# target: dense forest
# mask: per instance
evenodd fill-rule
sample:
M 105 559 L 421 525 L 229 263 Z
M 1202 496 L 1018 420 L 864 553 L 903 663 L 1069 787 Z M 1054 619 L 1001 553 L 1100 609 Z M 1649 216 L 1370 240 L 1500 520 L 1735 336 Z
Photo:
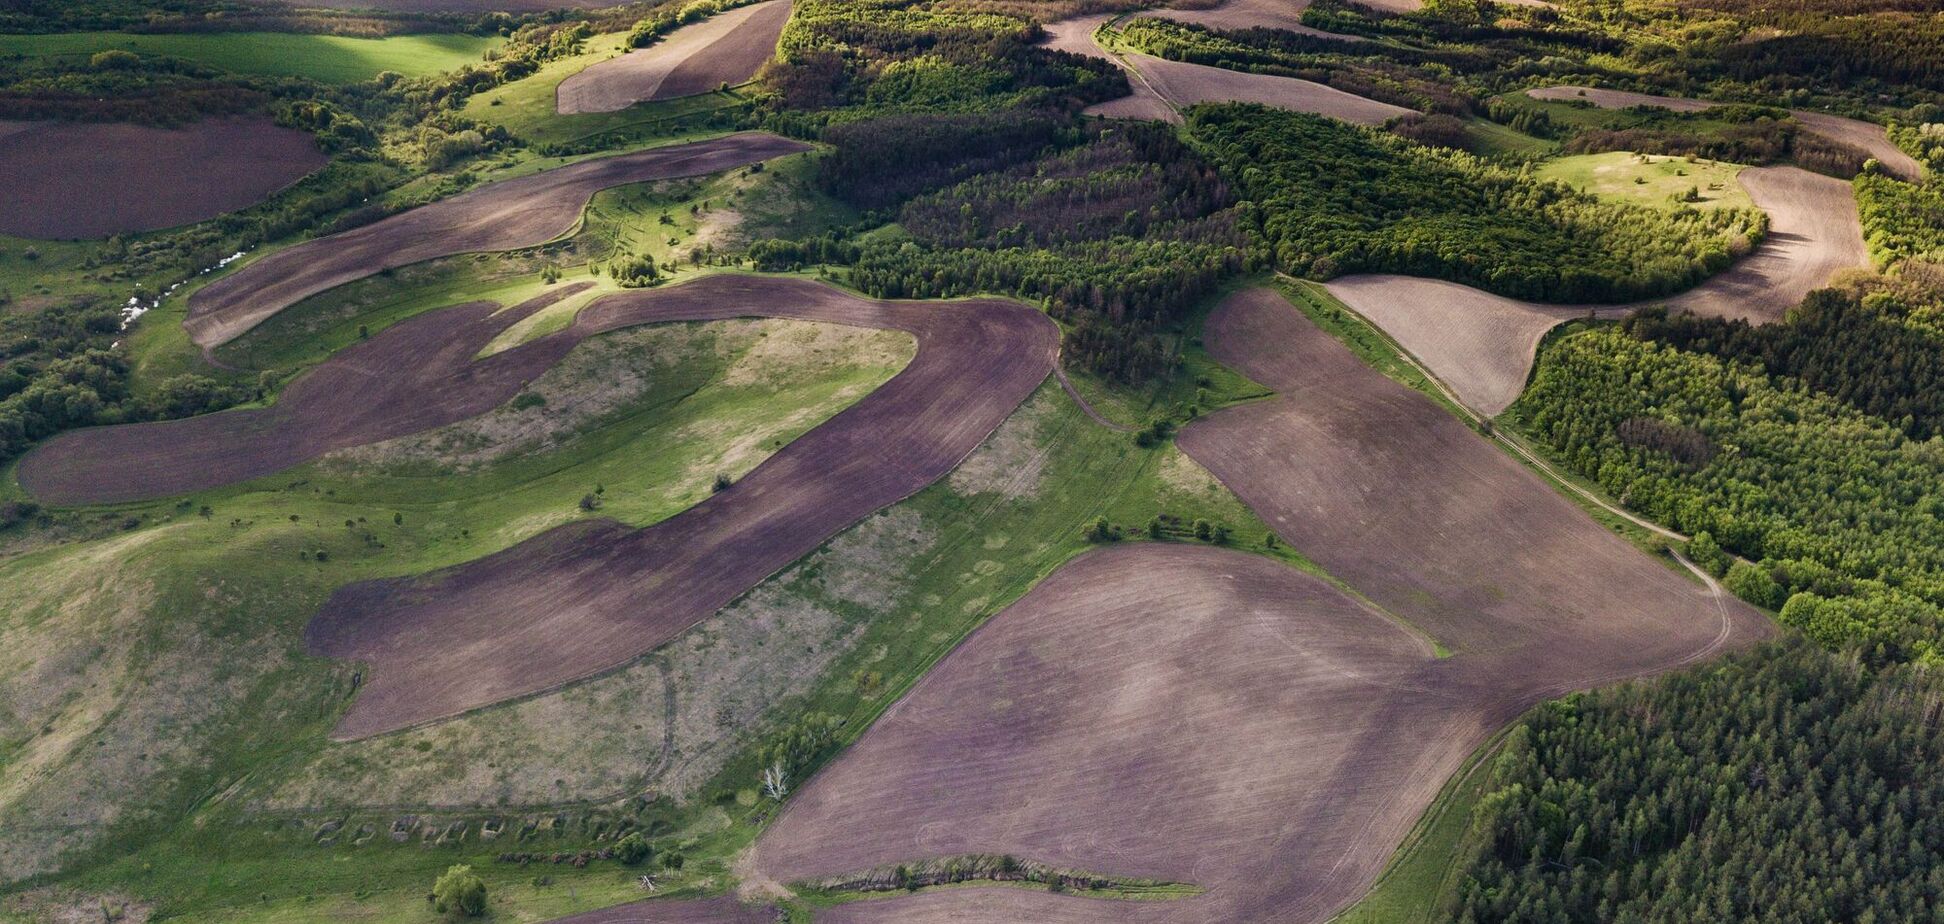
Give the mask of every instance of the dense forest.
M 885 209 L 903 201 L 895 216 L 905 234 L 850 244 L 829 240 L 756 242 L 750 255 L 760 268 L 783 269 L 814 263 L 849 263 L 848 282 L 877 297 L 932 298 L 991 292 L 1014 294 L 1040 302 L 1066 326 L 1066 353 L 1083 366 L 1124 381 L 1141 381 L 1165 370 L 1170 358 L 1158 336 L 1224 279 L 1246 267 L 1247 250 L 1228 183 L 1165 125 L 1089 125 L 1077 131 L 1065 120 L 1009 116 L 895 117 L 835 127 L 824 138 L 837 146 L 819 171 L 828 190 L 860 207 Z
M 1079 55 L 1034 47 L 1042 33 L 1035 23 L 1015 16 L 939 7 L 919 0 L 799 0 L 779 44 L 777 61 L 767 70 L 766 79 L 786 107 L 797 111 L 850 110 L 857 114 L 972 112 L 1006 108 L 1074 110 L 1127 94 L 1126 78 L 1113 64 Z M 818 118 L 842 120 L 844 112 L 820 112 Z
M 1512 410 L 1526 430 L 1562 462 L 1645 516 L 1695 537 L 1705 563 L 1728 575 L 1730 589 L 1758 604 L 1779 610 L 1783 622 L 1832 647 L 1859 647 L 1874 661 L 1929 659 L 1939 654 L 1940 614 L 1944 609 L 1944 474 L 1944 439 L 1915 440 L 1899 429 L 1785 378 L 1772 378 L 1760 368 L 1638 339 L 1618 327 L 1564 337 L 1543 351 L 1531 385 Z M 1701 465 L 1667 434 L 1681 434 L 1709 448 Z M 1662 424 L 1649 430 L 1622 427 L 1641 418 Z M 1753 562 L 1734 566 L 1715 547 Z
M 1944 432 L 1944 338 L 1906 323 L 1897 294 L 1884 286 L 1863 285 L 1814 291 L 1779 323 L 1760 325 L 1684 313 L 1671 315 L 1662 307 L 1631 315 L 1622 326 L 1635 337 L 1727 359 L 1754 363 L 1773 376 L 1789 376 L 1821 394 L 1829 395 L 1865 414 L 1894 423 L 1914 439 L 1925 440 Z
M 1463 862 L 1461 882 L 1447 918 L 1455 924 L 1560 924 L 1595 921 L 1623 924 L 1801 924 L 1930 921 L 1944 896 L 1944 776 L 1934 772 L 1944 758 L 1940 691 L 1929 671 L 1909 667 L 1875 670 L 1800 642 L 1784 642 L 1693 671 L 1568 698 L 1539 708 L 1515 727 L 1487 770 L 1486 789 L 1471 818 L 1474 854 Z
M 1944 257 L 1944 193 L 1933 183 L 1911 184 L 1881 174 L 1858 177 L 1854 185 L 1859 215 L 1872 257 L 1881 269 L 1911 259 L 1937 260 Z
M 1679 291 L 1726 267 L 1753 246 L 1766 231 L 1766 216 L 1747 210 L 1660 210 L 1608 201 L 1450 150 L 1424 147 L 1390 135 L 1314 116 L 1247 105 L 1196 106 L 1188 120 L 1190 134 L 1213 161 L 1238 182 L 1241 196 L 1255 206 L 1245 213 L 1259 245 L 1282 271 L 1322 278 L 1353 272 L 1393 272 L 1456 281 L 1512 297 L 1559 302 L 1623 302 Z

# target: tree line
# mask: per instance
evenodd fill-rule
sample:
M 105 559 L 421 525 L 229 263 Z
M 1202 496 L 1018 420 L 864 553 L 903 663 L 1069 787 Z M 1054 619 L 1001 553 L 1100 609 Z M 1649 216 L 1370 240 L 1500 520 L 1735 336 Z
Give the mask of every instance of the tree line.
M 1784 641 L 1689 672 L 1585 694 L 1541 706 L 1516 725 L 1486 771 L 1484 793 L 1473 809 L 1458 884 L 1439 916 L 1453 924 L 1562 924 L 1597 921 L 1619 924 L 1806 924 L 1932 920 L 1944 894 L 1944 773 L 1944 728 L 1939 721 L 1944 692 L 1930 672 L 1912 666 L 1877 669 L 1799 641 Z

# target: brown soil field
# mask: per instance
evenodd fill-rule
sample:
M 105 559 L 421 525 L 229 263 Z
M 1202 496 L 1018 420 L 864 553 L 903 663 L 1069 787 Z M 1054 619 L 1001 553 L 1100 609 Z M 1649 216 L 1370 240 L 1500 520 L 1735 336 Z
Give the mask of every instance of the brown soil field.
M 1493 417 L 1511 405 L 1523 390 L 1540 341 L 1556 324 L 1587 313 L 1587 309 L 1519 301 L 1449 281 L 1383 274 L 1345 276 L 1324 285 L 1331 294 L 1385 332 L 1450 388 L 1468 408 Z
M 1209 9 L 1158 9 L 1139 14 L 1191 24 L 1218 31 L 1231 31 L 1255 28 L 1279 29 L 1322 38 L 1358 41 L 1361 37 L 1327 32 L 1302 25 L 1302 14 L 1311 4 L 1311 0 L 1229 0 Z
M 766 133 L 752 132 L 578 162 L 564 167 L 491 184 L 348 231 L 308 241 L 269 255 L 200 289 L 190 299 L 185 328 L 193 342 L 207 350 L 233 339 L 267 318 L 312 294 L 389 269 L 442 256 L 478 251 L 505 250 L 545 243 L 573 230 L 593 193 L 609 187 L 651 180 L 708 174 L 808 149 L 805 144 Z
M 1669 670 L 1766 636 L 1770 625 L 1756 612 L 1663 566 L 1601 527 L 1435 403 L 1371 370 L 1272 291 L 1252 289 L 1229 298 L 1204 330 L 1210 354 L 1280 394 L 1208 416 L 1184 429 L 1179 444 L 1266 518 L 1287 541 L 1376 604 L 1361 603 L 1320 580 L 1264 558 L 1202 546 L 1139 543 L 1099 550 L 1072 561 L 967 639 L 854 745 L 790 798 L 748 864 L 768 881 L 800 881 L 955 855 L 1001 853 L 1090 874 L 1190 882 L 1206 892 L 1177 901 L 1114 902 L 1005 887 L 962 887 L 846 904 L 820 913 L 818 919 L 844 922 L 1163 921 L 1324 921 L 1362 893 L 1465 757 L 1529 705 L 1566 691 Z M 1453 651 L 1436 658 L 1426 633 Z
M 712 91 L 723 83 L 734 85 L 748 81 L 774 53 L 779 36 L 792 11 L 789 0 L 769 0 L 722 13 L 674 31 L 658 43 L 593 65 L 563 80 L 556 89 L 556 109 L 561 114 L 596 113 L 621 110 L 640 102 L 670 99 Z
M 1206 102 L 1248 102 L 1321 115 L 1361 125 L 1378 125 L 1414 110 L 1365 98 L 1310 81 L 1287 77 L 1247 73 L 1191 63 L 1171 61 L 1137 53 L 1126 55 L 1126 60 L 1145 77 L 1158 95 L 1178 108 Z
M 179 130 L 110 123 L 0 122 L 0 205 L 0 233 L 33 238 L 98 238 L 121 232 L 145 231 L 197 222 L 255 204 L 328 162 L 309 133 L 280 127 L 265 118 L 206 119 Z
M 1490 416 L 1504 411 L 1522 392 L 1540 339 L 1555 323 L 1591 312 L 1610 318 L 1652 303 L 1711 316 L 1744 318 L 1760 324 L 1777 320 L 1813 289 L 1825 285 L 1840 270 L 1869 265 L 1850 184 L 1793 167 L 1745 168 L 1738 177 L 1756 204 L 1770 215 L 1770 234 L 1747 258 L 1683 294 L 1629 305 L 1563 306 L 1519 301 L 1449 282 L 1388 274 L 1345 277 L 1326 284 L 1330 292 L 1391 336 L 1451 388 L 1468 407 Z
M 910 495 L 948 473 L 1010 414 L 1054 368 L 1058 331 L 1044 315 L 1017 303 L 990 299 L 945 303 L 871 301 L 806 281 L 721 275 L 678 286 L 606 297 L 584 309 L 571 328 L 474 364 L 481 367 L 507 356 L 522 382 L 588 335 L 634 324 L 769 316 L 905 331 L 917 338 L 917 354 L 906 368 L 882 387 L 775 454 L 736 484 L 677 516 L 638 531 L 608 520 L 584 520 L 549 532 L 484 559 L 425 576 L 352 585 L 334 593 L 305 631 L 314 654 L 369 662 L 373 670 L 334 735 L 346 740 L 404 728 L 551 688 L 620 666 L 666 641 L 864 516 Z M 441 388 L 440 403 L 471 399 L 490 406 L 516 391 L 518 383 L 486 389 Z M 491 336 L 491 329 L 470 329 L 458 350 L 474 349 Z
M 1806 128 L 1828 139 L 1860 149 L 1879 161 L 1888 171 L 1905 180 L 1920 180 L 1923 170 L 1919 164 L 1890 141 L 1883 126 L 1869 122 L 1816 111 L 1797 109 L 1790 112 Z M 1723 104 L 1719 102 L 1577 86 L 1556 86 L 1526 91 L 1534 98 L 1549 100 L 1584 100 L 1603 108 L 1631 108 L 1643 106 L 1658 106 L 1685 112 L 1700 111 Z
M 608 908 L 557 919 L 553 924 L 774 924 L 777 919 L 775 912 L 764 907 L 741 904 L 731 897 L 720 897 L 715 899 L 650 901 Z

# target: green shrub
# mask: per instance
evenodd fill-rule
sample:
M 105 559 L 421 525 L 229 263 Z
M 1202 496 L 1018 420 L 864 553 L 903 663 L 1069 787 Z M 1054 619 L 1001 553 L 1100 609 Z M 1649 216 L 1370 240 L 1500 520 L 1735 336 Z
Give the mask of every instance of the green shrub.
M 452 916 L 478 917 L 485 913 L 487 902 L 487 893 L 485 884 L 472 870 L 469 865 L 454 865 L 436 880 L 431 896 L 435 911 Z

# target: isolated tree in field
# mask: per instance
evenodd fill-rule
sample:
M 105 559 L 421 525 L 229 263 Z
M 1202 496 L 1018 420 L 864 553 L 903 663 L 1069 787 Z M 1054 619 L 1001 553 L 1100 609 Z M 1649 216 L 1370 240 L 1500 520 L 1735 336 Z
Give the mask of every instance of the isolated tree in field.
M 615 857 L 625 865 L 637 865 L 649 858 L 652 853 L 652 848 L 646 839 L 638 832 L 631 832 L 615 844 Z
M 482 880 L 474 873 L 469 865 L 453 865 L 435 883 L 431 896 L 436 912 L 453 916 L 478 917 L 485 913 L 487 896 L 486 887 Z
M 1206 541 L 1211 540 L 1213 533 L 1213 529 L 1211 525 L 1208 521 L 1201 519 L 1196 519 L 1193 523 L 1193 533 L 1197 540 Z
M 591 493 L 583 495 L 578 504 L 580 510 L 584 512 L 591 512 L 599 508 L 600 502 L 596 495 Z

